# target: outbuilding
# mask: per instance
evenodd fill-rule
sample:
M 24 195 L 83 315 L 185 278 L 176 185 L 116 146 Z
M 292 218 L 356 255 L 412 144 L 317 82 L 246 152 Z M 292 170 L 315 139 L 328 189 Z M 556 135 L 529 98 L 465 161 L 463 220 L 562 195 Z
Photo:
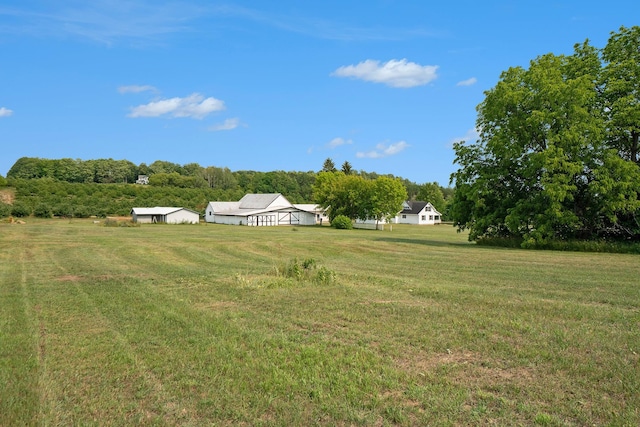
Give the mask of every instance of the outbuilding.
M 192 224 L 198 224 L 200 219 L 200 214 L 192 210 L 180 207 L 162 207 L 142 208 L 138 207 L 131 210 L 133 222 L 138 223 L 156 223 L 179 224 L 185 223 Z
M 209 202 L 205 212 L 205 221 L 211 223 L 237 225 L 260 226 L 295 225 L 316 225 L 316 213 L 294 207 L 281 193 L 271 193 L 269 194 L 247 194 L 238 202 Z

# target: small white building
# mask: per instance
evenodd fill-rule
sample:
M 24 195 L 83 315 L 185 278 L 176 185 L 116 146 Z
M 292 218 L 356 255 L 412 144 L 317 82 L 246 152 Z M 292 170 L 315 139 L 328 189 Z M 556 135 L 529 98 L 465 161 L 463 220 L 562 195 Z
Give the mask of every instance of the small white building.
M 291 225 L 316 225 L 316 214 L 293 206 L 281 193 L 272 193 L 270 194 L 247 194 L 239 202 L 209 202 L 205 212 L 205 221 L 211 223 L 235 225 L 264 226 Z
M 132 208 L 131 212 L 132 216 L 133 222 L 138 223 L 156 223 L 179 224 L 185 223 L 194 224 L 198 224 L 200 219 L 200 213 L 181 207 L 154 207 L 152 208 Z
M 329 225 L 330 223 L 328 215 L 326 210 L 318 205 L 314 204 L 293 204 L 294 207 L 300 210 L 313 213 L 315 217 L 316 224 L 324 224 Z
M 418 201 L 405 201 L 403 204 L 403 209 L 396 217 L 394 222 L 401 224 L 428 225 L 440 224 L 442 215 L 433 206 L 430 202 Z

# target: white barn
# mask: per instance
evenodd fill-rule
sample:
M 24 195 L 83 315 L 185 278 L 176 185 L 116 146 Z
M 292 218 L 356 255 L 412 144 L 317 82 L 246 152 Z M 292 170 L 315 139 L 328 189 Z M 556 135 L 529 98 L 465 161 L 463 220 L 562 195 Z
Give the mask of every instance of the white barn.
M 429 225 L 440 224 L 442 215 L 435 208 L 430 202 L 418 201 L 405 201 L 403 204 L 403 209 L 396 217 L 394 222 L 402 224 Z
M 293 205 L 280 193 L 272 193 L 270 194 L 247 194 L 239 202 L 209 202 L 205 212 L 205 221 L 211 223 L 235 225 L 262 226 L 293 225 L 316 225 L 315 213 L 298 208 Z
M 181 207 L 161 207 L 145 208 L 135 207 L 131 211 L 133 222 L 140 223 L 157 223 L 180 224 L 185 223 L 198 224 L 200 219 L 200 213 Z

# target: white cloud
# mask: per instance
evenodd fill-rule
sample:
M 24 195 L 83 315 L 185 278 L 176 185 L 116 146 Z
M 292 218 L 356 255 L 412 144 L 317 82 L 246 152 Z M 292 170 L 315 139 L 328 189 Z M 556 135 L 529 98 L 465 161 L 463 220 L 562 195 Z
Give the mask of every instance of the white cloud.
M 477 81 L 478 80 L 474 77 L 471 77 L 471 78 L 461 81 L 456 84 L 456 86 L 469 86 L 474 85 Z
M 454 138 L 450 141 L 448 145 L 449 147 L 453 147 L 453 144 L 459 142 L 464 142 L 466 143 L 471 141 L 475 142 L 479 137 L 479 131 L 477 128 L 473 128 L 468 130 L 464 136 Z
M 4 107 L 0 107 L 0 117 L 8 117 L 12 115 L 13 114 L 13 110 L 8 109 Z
M 399 153 L 409 146 L 405 141 L 401 141 L 394 143 L 390 144 L 382 143 L 377 144 L 376 149 L 366 152 L 357 152 L 355 157 L 362 158 L 382 158 L 394 155 Z
M 437 73 L 438 66 L 428 65 L 423 66 L 412 62 L 408 62 L 406 59 L 398 60 L 393 59 L 380 65 L 380 61 L 368 59 L 356 65 L 341 66 L 330 75 L 340 77 L 349 77 L 377 83 L 382 83 L 392 87 L 406 88 L 425 85 L 437 78 Z
M 167 116 L 179 118 L 186 117 L 201 119 L 210 113 L 226 109 L 224 102 L 212 97 L 204 98 L 202 94 L 195 93 L 184 98 L 176 97 L 168 99 L 163 99 L 134 107 L 131 108 L 131 113 L 127 116 L 132 118 L 143 117 L 154 117 Z
M 149 85 L 130 85 L 126 86 L 121 86 L 118 88 L 118 92 L 122 94 L 129 93 L 138 93 L 142 92 L 149 91 L 156 93 L 159 92 L 158 89 L 153 86 Z
M 330 148 L 336 148 L 336 147 L 353 143 L 354 142 L 350 139 L 344 140 L 346 139 L 339 137 L 337 137 L 333 139 L 326 145 Z
M 227 119 L 222 123 L 217 124 L 212 126 L 208 128 L 210 131 L 217 131 L 232 130 L 236 128 L 241 124 L 239 118 L 229 118 L 231 119 Z

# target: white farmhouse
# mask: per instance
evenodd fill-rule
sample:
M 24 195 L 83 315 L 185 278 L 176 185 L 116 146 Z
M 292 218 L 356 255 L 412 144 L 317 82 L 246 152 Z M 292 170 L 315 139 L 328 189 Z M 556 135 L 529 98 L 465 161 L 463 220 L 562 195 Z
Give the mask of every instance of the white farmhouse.
M 280 192 L 271 194 L 247 194 L 238 202 L 209 202 L 205 212 L 205 221 L 211 223 L 237 225 L 262 226 L 293 225 L 316 225 L 316 214 L 293 206 Z
M 160 223 L 177 224 L 186 223 L 195 224 L 199 223 L 200 217 L 200 213 L 181 207 L 164 207 L 142 208 L 138 207 L 131 210 L 133 222 L 140 223 Z
M 427 225 L 441 224 L 441 215 L 430 202 L 418 201 L 405 201 L 403 204 L 403 209 L 396 217 L 396 223 L 404 224 Z

